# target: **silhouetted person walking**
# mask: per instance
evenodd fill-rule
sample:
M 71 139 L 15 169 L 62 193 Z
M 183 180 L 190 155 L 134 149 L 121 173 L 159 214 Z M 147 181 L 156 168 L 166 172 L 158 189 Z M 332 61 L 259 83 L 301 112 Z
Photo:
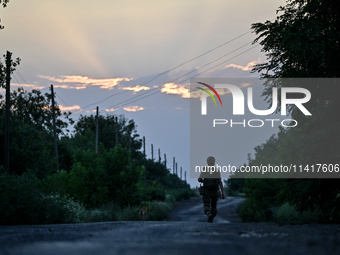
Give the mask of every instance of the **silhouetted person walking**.
M 221 175 L 220 172 L 215 171 L 215 158 L 211 156 L 207 158 L 208 167 L 205 167 L 205 172 L 202 171 L 198 179 L 198 181 L 203 183 L 203 190 L 202 194 L 204 206 L 204 212 L 207 216 L 208 219 L 207 222 L 213 222 L 214 217 L 217 215 L 217 211 L 218 191 L 220 187 L 223 200 L 225 196 L 221 179 Z

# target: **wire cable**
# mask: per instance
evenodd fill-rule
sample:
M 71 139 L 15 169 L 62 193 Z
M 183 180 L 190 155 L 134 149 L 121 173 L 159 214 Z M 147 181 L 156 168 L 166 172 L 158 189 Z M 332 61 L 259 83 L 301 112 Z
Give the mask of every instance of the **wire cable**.
M 159 77 L 180 67 L 207 54 L 212 52 L 217 49 L 222 47 L 242 37 L 252 32 L 251 30 L 238 36 L 226 42 L 219 45 L 214 48 L 203 53 L 197 56 L 178 65 L 159 74 L 152 78 L 146 82 L 139 84 L 141 85 L 145 85 L 153 81 Z M 129 91 L 124 91 L 126 92 L 113 94 L 103 100 L 100 101 L 96 103 L 93 103 L 82 108 L 83 109 L 96 104 L 99 104 L 105 101 L 113 96 L 122 94 L 127 92 Z M 150 92 L 154 90 L 149 90 L 146 92 Z M 146 93 L 143 93 L 137 96 L 143 95 Z
M 20 84 L 17 79 L 15 75 L 15 73 L 13 73 L 12 76 L 15 81 L 17 85 L 21 85 Z
M 212 49 L 199 55 L 199 56 L 193 58 L 183 63 L 172 68 L 157 75 L 153 78 L 150 80 L 146 82 L 141 84 L 141 85 L 145 85 L 156 79 L 162 75 L 174 70 L 177 68 L 182 66 L 205 55 L 217 49 L 230 43 L 231 42 L 236 40 L 251 32 L 252 31 L 248 31 L 248 32 L 241 34 L 241 35 L 234 38 Z
M 62 99 L 57 93 L 55 93 L 58 98 L 66 105 L 70 105 Z
M 108 97 L 105 99 L 95 103 L 90 104 L 82 108 L 83 109 L 84 109 L 90 106 L 97 104 L 99 104 L 105 101 L 114 96 L 123 94 L 129 91 L 127 89 L 126 91 L 119 93 L 113 94 Z
M 21 74 L 19 70 L 18 69 L 14 70 L 17 72 L 19 76 L 26 84 L 30 85 L 24 78 Z
M 167 82 L 165 83 L 170 83 L 175 81 L 182 77 L 186 76 L 191 73 L 196 71 L 201 68 L 207 66 L 236 51 L 248 45 L 249 43 L 246 44 L 236 49 L 229 53 L 225 54 L 225 55 L 214 60 L 200 67 L 181 76 Z M 244 51 L 237 55 L 233 57 L 223 61 L 216 65 L 206 70 L 188 78 L 178 83 L 181 83 L 191 78 L 195 77 L 212 69 L 224 63 L 233 59 L 258 46 L 259 45 L 257 45 L 253 47 L 245 51 Z M 155 88 L 151 90 L 149 90 L 132 98 L 116 104 L 108 108 L 112 108 L 115 109 L 118 105 L 122 104 L 126 105 L 126 103 L 131 103 L 137 101 L 133 99 L 135 99 L 146 94 L 159 89 L 160 88 Z M 130 102 L 128 102 L 132 100 L 134 101 Z M 153 92 L 152 96 L 154 94 Z

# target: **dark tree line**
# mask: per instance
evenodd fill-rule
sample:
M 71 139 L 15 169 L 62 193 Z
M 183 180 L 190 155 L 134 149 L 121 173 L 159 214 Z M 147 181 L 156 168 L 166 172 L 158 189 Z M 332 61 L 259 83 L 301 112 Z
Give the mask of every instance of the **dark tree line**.
M 64 204 L 74 204 L 79 203 L 89 209 L 96 208 L 112 203 L 123 208 L 129 206 L 137 206 L 148 201 L 165 201 L 167 194 L 172 195 L 174 199 L 181 199 L 190 197 L 192 193 L 188 184 L 180 179 L 166 168 L 164 163 L 145 158 L 141 151 L 142 141 L 139 136 L 135 122 L 127 119 L 122 115 L 118 116 L 113 115 L 99 116 L 99 141 L 98 152 L 95 151 L 95 115 L 83 116 L 75 123 L 70 116 L 70 112 L 61 112 L 60 108 L 56 105 L 56 124 L 58 137 L 59 171 L 56 170 L 56 160 L 53 153 L 53 134 L 51 102 L 51 94 L 47 93 L 43 95 L 39 90 L 25 91 L 21 87 L 11 93 L 10 152 L 10 173 L 6 174 L 4 170 L 4 157 L 0 157 L 0 224 L 46 223 L 63 222 L 70 216 L 57 215 L 58 209 L 62 214 L 68 207 Z M 5 121 L 5 99 L 0 95 L 0 154 L 4 156 L 5 146 L 4 139 Z M 70 132 L 68 128 L 74 123 L 74 131 Z M 23 200 L 23 192 L 28 192 Z M 116 143 L 116 136 L 120 140 Z M 51 210 L 56 212 L 55 216 Z M 47 216 L 51 215 L 52 219 Z
M 312 99 L 305 106 L 312 112 L 312 116 L 305 116 L 295 107 L 290 107 L 289 111 L 294 119 L 302 124 L 294 128 L 281 128 L 278 134 L 272 137 L 263 144 L 255 147 L 255 159 L 248 158 L 248 165 L 273 164 L 282 165 L 297 164 L 315 164 L 319 163 L 340 164 L 340 146 L 338 142 L 340 135 L 340 116 L 337 112 L 340 108 L 340 88 L 339 83 L 336 79 L 340 73 L 338 62 L 340 58 L 339 35 L 340 18 L 339 16 L 340 2 L 329 0 L 289 0 L 286 6 L 281 6 L 278 10 L 279 16 L 273 21 L 252 24 L 252 28 L 258 36 L 254 42 L 259 42 L 262 46 L 262 51 L 266 53 L 267 62 L 255 66 L 252 72 L 259 72 L 264 79 L 272 79 L 265 83 L 263 95 L 270 104 L 272 100 L 271 93 L 273 87 L 294 86 L 294 83 L 282 84 L 282 81 L 275 78 L 328 78 L 328 86 L 318 83 L 310 83 L 306 88 L 312 93 Z M 320 220 L 329 221 L 340 221 L 340 179 L 246 179 L 241 186 L 236 174 L 228 181 L 229 185 L 244 193 L 247 198 L 241 213 L 244 220 L 256 220 L 255 214 L 261 214 L 263 219 L 270 219 L 272 207 L 288 203 L 294 206 L 301 212 L 306 211 L 318 211 L 322 215 Z

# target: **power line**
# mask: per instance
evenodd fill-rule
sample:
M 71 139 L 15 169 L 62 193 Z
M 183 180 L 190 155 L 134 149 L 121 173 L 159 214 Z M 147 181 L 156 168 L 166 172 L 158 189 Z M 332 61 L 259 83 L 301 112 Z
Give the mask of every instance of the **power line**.
M 200 67 L 185 74 L 172 80 L 173 81 L 169 81 L 168 83 L 173 82 L 185 76 L 198 70 L 199 69 L 200 69 L 213 63 L 229 55 L 250 44 L 252 41 L 249 42 L 232 51 L 212 61 Z
M 15 74 L 13 72 L 13 77 L 15 81 L 18 85 L 20 84 L 16 78 Z
M 16 71 L 21 79 L 27 84 L 30 85 L 24 78 L 21 74 L 19 70 L 17 68 Z
M 166 83 L 168 83 L 172 82 L 189 74 L 196 71 L 201 68 L 211 64 L 223 58 L 228 55 L 229 55 L 242 48 L 246 46 L 252 42 L 248 42 L 240 47 L 224 55 L 223 56 L 216 59 L 215 60 L 208 63 L 202 66 L 197 69 L 191 71 L 179 77 L 168 82 Z M 151 92 L 158 89 L 159 88 L 156 88 L 149 90 L 136 96 L 132 98 L 127 100 L 132 100 L 138 97 L 143 96 L 143 95 Z M 113 105 L 113 107 L 114 107 L 120 104 L 120 103 Z
M 14 70 L 16 71 L 18 75 L 27 85 L 32 85 L 30 84 L 29 84 L 23 76 L 18 69 Z M 66 102 L 65 102 L 56 92 L 56 96 L 66 105 L 70 105 Z M 17 82 L 19 85 L 18 81 Z
M 29 84 L 23 76 L 18 69 L 15 70 L 19 76 L 27 85 L 32 85 L 30 84 Z M 55 93 L 58 98 L 66 105 L 70 105 L 69 103 L 65 102 L 66 101 L 62 99 L 58 94 L 59 93 Z
M 100 101 L 99 102 L 90 104 L 82 108 L 83 109 L 84 109 L 90 106 L 97 104 L 99 104 L 105 101 L 114 96 L 123 94 L 129 91 L 127 89 L 126 91 L 119 93 L 113 94 L 105 99 Z
M 202 72 L 188 78 L 184 80 L 178 83 L 181 83 L 197 76 L 201 74 L 211 70 L 218 66 L 227 62 L 247 52 L 259 46 L 259 44 L 256 45 L 242 52 L 237 55 L 222 62 L 221 62 L 218 64 Z M 172 82 L 171 80 L 170 82 Z
M 204 53 L 185 62 L 172 68 L 157 75 L 153 78 L 150 80 L 146 82 L 141 84 L 142 85 L 148 84 L 149 83 L 162 75 L 167 73 L 190 62 L 199 58 L 217 49 L 230 43 L 231 42 L 236 40 L 251 32 L 252 31 L 249 31 L 228 41 Z
M 252 32 L 250 31 L 247 32 L 242 34 L 226 42 L 219 45 L 214 48 L 203 53 L 197 56 L 178 65 L 172 68 L 157 75 L 153 78 L 146 82 L 139 84 L 141 85 L 145 85 L 153 81 L 159 77 L 171 71 L 175 70 L 175 69 L 184 65 L 205 55 L 234 41 Z M 122 94 L 127 92 L 129 91 L 125 91 L 125 92 L 113 94 L 105 99 L 100 101 L 96 103 L 93 103 L 82 108 L 83 109 L 96 104 L 99 104 L 105 101 L 113 96 Z M 143 93 L 137 96 L 143 95 L 146 93 Z M 154 91 L 152 90 L 150 91 L 146 91 L 149 92 Z
M 180 83 L 184 82 L 201 74 L 211 70 L 212 69 L 222 64 L 239 56 L 259 46 L 259 44 L 257 44 L 249 49 L 244 51 L 237 55 L 222 62 L 204 71 L 190 77 L 186 79 L 179 82 Z M 141 98 L 136 99 L 130 102 L 124 102 L 118 106 L 114 105 L 114 106 L 108 108 L 112 108 L 115 109 L 124 106 L 128 104 L 130 104 L 148 97 L 156 94 L 162 91 L 160 90 L 157 91 L 151 94 L 145 96 Z M 173 81 L 170 81 L 166 83 L 169 83 Z M 127 101 L 129 101 L 128 99 Z
M 58 94 L 57 92 L 56 95 L 65 105 L 70 105 L 64 101 Z
M 160 88 L 155 88 L 153 89 L 136 96 L 132 98 L 119 103 L 114 105 L 108 108 L 114 108 L 112 109 L 118 108 L 127 104 L 129 104 L 135 102 L 139 100 L 155 94 L 160 92 L 162 91 L 157 89 L 159 89 Z M 184 82 L 190 79 L 206 72 L 220 65 L 237 57 L 245 53 L 258 46 L 258 44 L 240 53 L 233 57 L 223 61 L 212 67 L 204 71 L 190 77 L 186 79 L 179 82 L 180 83 Z M 186 76 L 188 74 L 193 72 L 194 71 L 190 71 L 190 72 L 186 74 L 165 83 L 170 83 L 177 80 L 182 77 Z M 158 90 L 158 91 L 149 95 L 145 96 L 141 98 L 135 99 L 147 93 L 154 91 L 154 90 Z M 203 67 L 209 65 L 221 59 L 223 57 L 221 57 L 217 59 L 208 63 L 201 67 Z M 239 49 L 245 46 L 246 45 L 244 45 L 233 51 L 234 52 Z M 227 54 L 223 56 L 226 57 L 224 56 L 229 55 Z M 194 70 L 195 71 L 198 69 Z

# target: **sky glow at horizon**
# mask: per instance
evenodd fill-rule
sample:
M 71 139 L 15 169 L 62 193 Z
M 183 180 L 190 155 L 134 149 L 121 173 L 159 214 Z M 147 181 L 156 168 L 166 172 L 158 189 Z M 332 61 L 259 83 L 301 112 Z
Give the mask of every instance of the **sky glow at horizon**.
M 22 87 L 26 90 L 41 89 L 43 93 L 49 93 L 50 83 L 54 85 L 57 96 L 56 100 L 62 109 L 67 109 L 73 112 L 72 117 L 76 120 L 81 115 L 94 114 L 97 105 L 101 114 L 123 114 L 129 119 L 136 120 L 138 134 L 147 138 L 147 153 L 150 157 L 150 143 L 167 155 L 168 160 L 176 157 L 179 166 L 189 170 L 189 77 L 204 72 L 196 77 L 257 77 L 249 72 L 252 65 L 266 59 L 259 46 L 237 57 L 233 57 L 250 48 L 251 44 L 210 65 L 207 64 L 255 39 L 255 35 L 250 33 L 153 80 L 159 74 L 200 55 L 250 30 L 251 23 L 262 22 L 275 17 L 277 8 L 286 2 L 269 0 L 259 1 L 252 0 L 226 1 L 217 0 L 207 1 L 114 1 L 102 0 L 96 1 L 64 0 L 54 1 L 34 0 L 30 1 L 18 0 L 11 0 L 6 8 L 0 8 L 1 25 L 5 27 L 0 33 L 0 53 L 5 54 L 7 50 L 13 53 L 13 58 L 20 57 L 21 62 L 12 78 L 12 90 Z M 160 90 L 160 92 L 139 101 L 133 101 L 135 96 L 143 97 Z M 240 165 L 246 161 L 247 153 L 253 153 L 246 148 L 245 154 L 240 156 Z M 190 180 L 191 185 L 197 185 L 196 180 Z M 224 61 L 221 65 L 213 66 Z

